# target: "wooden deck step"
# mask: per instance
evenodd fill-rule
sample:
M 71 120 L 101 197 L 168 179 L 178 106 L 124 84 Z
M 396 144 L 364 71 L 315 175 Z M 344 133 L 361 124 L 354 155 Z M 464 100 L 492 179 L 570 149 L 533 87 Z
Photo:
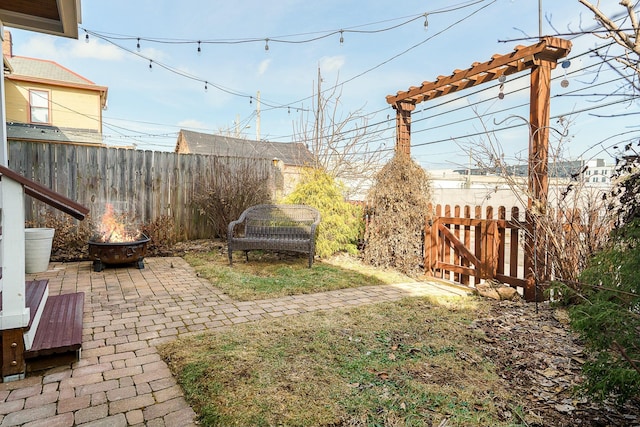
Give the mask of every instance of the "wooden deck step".
M 43 303 L 43 297 L 47 291 L 48 281 L 46 278 L 41 280 L 25 281 L 25 305 L 30 308 L 30 319 L 26 330 L 29 330 L 33 324 L 36 314 L 41 303 Z M 0 311 L 2 311 L 2 293 L 0 290 Z
M 27 371 L 44 369 L 49 367 L 72 362 L 77 359 L 82 343 L 84 296 L 83 292 L 48 297 L 31 349 L 25 352 L 24 356 L 27 362 Z

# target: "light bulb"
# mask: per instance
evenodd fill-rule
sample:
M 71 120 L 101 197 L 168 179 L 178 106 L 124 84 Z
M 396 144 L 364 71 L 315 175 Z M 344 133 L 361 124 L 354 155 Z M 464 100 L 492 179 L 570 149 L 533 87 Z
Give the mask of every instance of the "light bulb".
M 253 99 L 251 95 L 250 97 L 250 104 L 252 104 L 252 99 Z
M 154 61 L 150 60 L 149 65 L 149 69 L 151 72 L 153 68 L 152 63 Z
M 265 40 L 265 51 L 269 51 L 269 46 L 268 44 L 269 40 L 267 37 Z
M 208 92 L 208 82 L 205 82 L 205 88 L 204 86 L 205 92 Z
M 198 43 L 197 52 L 199 56 L 201 53 L 201 41 L 196 42 Z
M 89 43 L 89 35 L 90 34 L 86 33 L 85 38 L 85 42 L 88 43 Z
M 137 52 L 140 52 L 141 51 L 140 38 L 137 38 L 137 43 L 136 48 Z
M 344 43 L 343 30 L 340 30 L 340 37 L 339 41 L 341 45 L 342 44 Z
M 425 19 L 424 24 L 424 30 L 426 31 L 428 28 L 428 15 L 426 12 L 424 15 Z

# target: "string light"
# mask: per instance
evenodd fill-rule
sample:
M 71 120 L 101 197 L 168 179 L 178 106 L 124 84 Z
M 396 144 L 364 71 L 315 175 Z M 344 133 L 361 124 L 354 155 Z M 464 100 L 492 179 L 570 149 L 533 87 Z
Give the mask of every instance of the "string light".
M 498 98 L 500 99 L 504 99 L 504 84 L 506 81 L 506 76 L 502 75 L 498 78 L 499 83 L 500 83 L 499 87 L 499 91 Z
M 204 85 L 205 92 L 208 92 L 208 82 L 205 81 L 205 87 Z
M 140 38 L 137 38 L 137 43 L 136 48 L 137 52 L 140 52 L 141 51 Z
M 343 29 L 336 31 L 335 30 L 321 35 L 302 40 L 285 39 L 259 38 L 228 40 L 208 40 L 160 39 L 125 35 L 107 34 L 91 31 L 85 28 L 79 28 L 86 33 L 86 38 L 92 35 L 121 49 L 133 53 L 134 52 L 118 44 L 115 40 L 144 40 L 152 43 L 169 44 L 188 44 L 195 43 L 201 48 L 201 43 L 218 44 L 230 44 L 249 43 L 265 40 L 265 51 L 269 51 L 269 42 L 290 43 L 310 43 L 330 36 L 339 32 L 343 40 L 344 32 L 367 34 L 381 33 L 405 26 L 423 17 L 427 20 L 427 14 L 437 14 L 449 12 L 482 3 L 487 0 L 473 0 L 463 6 L 457 6 L 452 8 L 439 10 L 427 13 L 416 15 L 401 23 L 385 28 L 371 30 Z M 182 71 L 157 61 L 156 65 L 172 73 L 203 83 L 208 87 L 208 82 L 195 76 L 187 74 Z M 215 88 L 233 95 L 250 98 L 250 104 L 252 104 L 252 96 L 247 95 L 212 84 Z M 153 68 L 153 60 L 146 58 L 141 54 L 136 53 L 136 55 L 144 59 L 148 59 L 150 72 Z M 349 82 L 372 70 L 368 70 L 346 81 Z M 283 108 L 288 105 L 271 105 L 264 103 L 270 107 L 274 108 Z M 485 6 L 470 14 L 467 18 L 475 14 L 486 7 Z M 300 36 L 305 34 L 284 36 L 288 38 Z M 409 49 L 410 50 L 426 42 L 426 40 Z M 365 25 L 373 25 L 379 23 L 371 23 Z M 362 25 L 350 28 L 362 27 Z M 398 20 L 403 18 L 394 18 Z
M 340 37 L 339 41 L 341 45 L 342 44 L 344 43 L 343 30 L 340 30 Z
M 562 88 L 566 88 L 569 86 L 569 82 L 567 78 L 566 79 L 567 72 L 567 68 L 569 68 L 571 64 L 570 60 L 566 60 L 561 63 L 561 65 L 564 73 L 564 77 L 560 84 Z
M 85 36 L 85 42 L 88 43 L 89 43 L 89 33 L 85 30 L 86 35 Z
M 197 44 L 198 44 L 197 49 L 197 54 L 200 55 L 201 53 L 201 41 L 198 41 Z
M 485 2 L 486 0 L 472 0 L 463 4 L 410 16 L 390 19 L 383 21 L 354 26 L 345 29 L 324 31 L 320 31 L 311 33 L 294 34 L 280 37 L 276 39 L 272 38 L 250 38 L 230 39 L 196 40 L 173 39 L 146 37 L 142 37 L 143 40 L 153 43 L 164 44 L 199 44 L 203 43 L 214 44 L 238 44 L 259 42 L 264 39 L 265 43 L 265 50 L 268 50 L 268 42 L 290 43 L 297 44 L 314 42 L 331 36 L 339 32 L 342 38 L 345 32 L 364 34 L 372 34 L 390 31 L 408 25 L 417 20 L 424 18 L 424 28 L 428 28 L 428 14 L 441 14 L 455 11 L 466 8 Z M 91 32 L 95 35 L 99 35 L 103 39 L 125 40 L 137 38 L 129 35 L 102 34 L 95 32 Z M 381 28 L 366 30 L 359 29 L 359 28 L 396 20 L 405 19 L 400 23 Z M 311 34 L 311 37 L 300 39 L 300 37 Z M 80 28 L 86 31 L 88 31 L 84 28 Z

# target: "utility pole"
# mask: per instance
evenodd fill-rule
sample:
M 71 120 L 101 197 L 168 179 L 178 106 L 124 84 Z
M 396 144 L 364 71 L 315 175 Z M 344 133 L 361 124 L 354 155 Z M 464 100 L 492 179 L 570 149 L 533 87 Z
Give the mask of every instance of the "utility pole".
M 260 142 L 260 91 L 257 91 L 257 95 L 256 100 L 257 100 L 256 107 L 256 140 Z
M 542 4 L 542 0 L 538 0 L 538 25 L 539 35 L 539 39 L 542 40 L 542 9 L 543 11 Z

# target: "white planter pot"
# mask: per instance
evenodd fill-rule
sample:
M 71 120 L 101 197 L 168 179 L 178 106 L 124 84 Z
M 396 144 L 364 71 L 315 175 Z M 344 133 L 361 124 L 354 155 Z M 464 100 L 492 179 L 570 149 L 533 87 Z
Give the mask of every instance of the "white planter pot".
M 25 273 L 35 273 L 47 271 L 50 257 L 55 229 L 51 228 L 25 228 Z

